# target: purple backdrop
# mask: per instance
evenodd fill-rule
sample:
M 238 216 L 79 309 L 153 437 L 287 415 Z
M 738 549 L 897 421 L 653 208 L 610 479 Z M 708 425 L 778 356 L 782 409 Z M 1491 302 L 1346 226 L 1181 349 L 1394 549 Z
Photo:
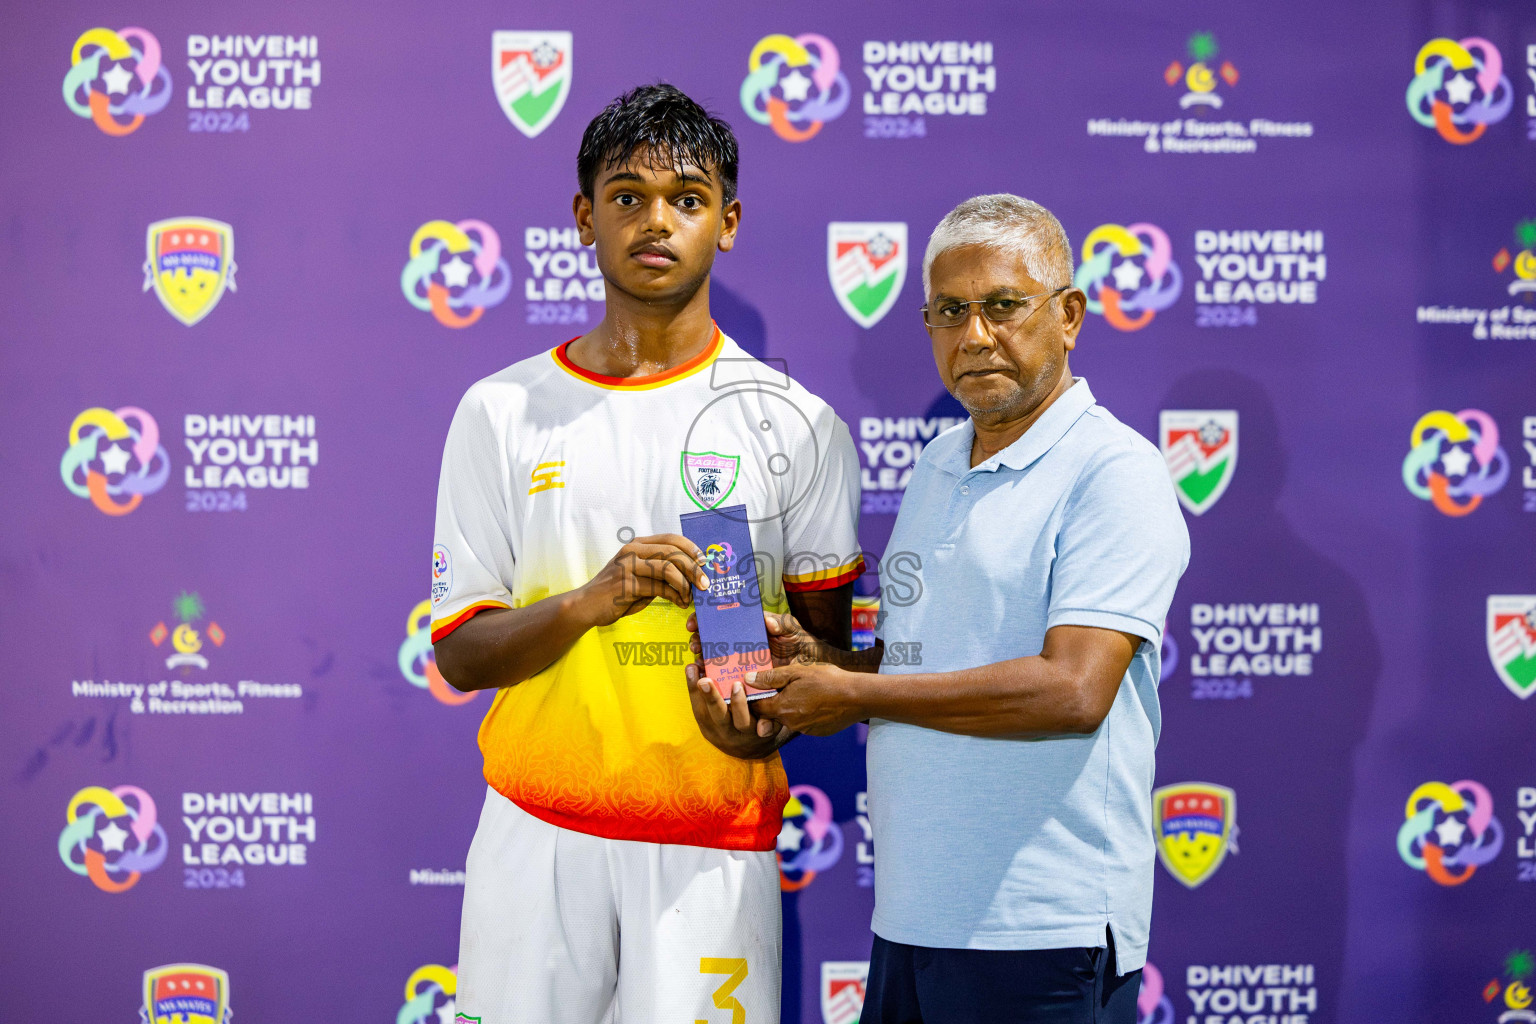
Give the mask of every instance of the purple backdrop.
M 118 1022 L 185 984 L 246 1020 L 432 1021 L 451 1000 L 464 860 L 483 792 L 473 734 L 490 698 L 462 701 L 440 684 L 421 625 L 438 458 L 454 403 L 473 380 L 587 330 L 603 313 L 590 255 L 568 239 L 575 150 L 586 120 L 625 87 L 666 78 L 733 121 L 742 143 L 740 246 L 717 263 L 713 300 L 721 327 L 831 401 L 853 430 L 865 463 L 864 543 L 878 557 L 890 532 L 906 466 L 954 407 L 937 382 L 918 317 L 922 243 L 944 211 L 976 192 L 1014 191 L 1050 206 L 1089 258 L 1080 279 L 1096 303 L 1071 364 L 1118 417 L 1163 444 L 1186 504 L 1194 555 L 1169 617 L 1158 772 L 1161 850 L 1143 1022 L 1531 1020 L 1536 770 L 1530 760 L 1536 609 L 1536 252 L 1536 13 L 1520 2 L 1205 4 L 784 4 L 723 14 L 688 5 L 331 4 L 325 11 L 258 0 L 228 10 L 144 0 L 128 7 L 70 1 L 14 12 L 3 40 L 3 403 L 3 634 L 12 675 L 0 721 L 7 900 L 5 1016 Z M 802 810 L 785 834 L 785 1020 L 842 1024 L 856 1013 L 873 896 L 860 732 L 786 749 Z

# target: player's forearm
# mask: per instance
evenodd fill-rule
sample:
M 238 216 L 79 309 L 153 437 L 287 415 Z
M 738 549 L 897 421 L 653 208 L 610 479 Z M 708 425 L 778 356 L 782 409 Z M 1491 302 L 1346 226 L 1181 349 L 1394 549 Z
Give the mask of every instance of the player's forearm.
M 595 623 L 586 606 L 586 594 L 580 589 L 559 595 L 555 595 L 519 608 L 489 609 L 474 616 L 434 645 L 437 666 L 446 681 L 461 692 L 489 689 L 518 684 L 548 667 Z
M 874 647 L 858 650 L 850 650 L 837 647 L 818 637 L 818 642 L 811 656 L 814 661 L 834 665 L 847 671 L 859 673 L 878 673 L 884 652 L 883 640 L 876 640 Z
M 832 661 L 832 652 L 847 653 L 852 644 L 852 616 L 853 584 L 849 583 L 836 588 L 820 591 L 791 591 L 786 595 L 789 609 L 804 630 L 812 635 L 825 647 L 829 648 L 829 657 L 824 660 Z

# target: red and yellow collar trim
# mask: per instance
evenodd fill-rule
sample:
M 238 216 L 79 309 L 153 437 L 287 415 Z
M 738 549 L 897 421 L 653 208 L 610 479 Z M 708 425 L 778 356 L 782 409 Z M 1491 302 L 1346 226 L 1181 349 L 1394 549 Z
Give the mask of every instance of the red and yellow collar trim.
M 601 375 L 578 366 L 568 357 L 567 350 L 574 338 L 552 350 L 553 360 L 566 372 L 584 381 L 606 389 L 626 391 L 654 389 L 690 376 L 708 367 L 718 356 L 723 346 L 723 335 L 718 326 L 714 326 L 711 340 L 704 350 L 686 362 L 660 373 L 638 377 L 623 378 Z

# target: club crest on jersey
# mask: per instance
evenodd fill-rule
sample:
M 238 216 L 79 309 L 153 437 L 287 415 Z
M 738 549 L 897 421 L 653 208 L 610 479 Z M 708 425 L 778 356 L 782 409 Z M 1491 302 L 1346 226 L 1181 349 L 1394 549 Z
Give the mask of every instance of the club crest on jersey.
M 231 1017 L 229 1002 L 229 975 L 224 970 L 199 964 L 184 963 L 163 966 L 144 971 L 144 1005 L 140 1013 L 143 1024 L 225 1024 Z
M 821 966 L 821 1007 L 824 1024 L 855 1024 L 859 1019 L 865 998 L 869 966 L 868 962 L 850 962 L 824 961 Z
M 1159 788 L 1153 792 L 1153 821 L 1159 859 L 1172 875 L 1188 888 L 1196 888 L 1210 878 L 1221 865 L 1229 851 L 1236 854 L 1235 793 L 1230 788 L 1206 783 L 1184 783 Z
M 493 82 L 499 105 L 515 127 L 530 139 L 538 135 L 559 115 L 570 90 L 572 62 L 572 32 L 495 31 L 493 35 Z
M 728 455 L 712 452 L 685 452 L 681 454 L 681 474 L 683 485 L 689 497 L 700 509 L 707 510 L 717 507 L 732 493 L 739 474 L 740 456 Z
M 192 326 L 209 314 L 227 290 L 235 291 L 232 231 L 230 224 L 204 218 L 182 217 L 154 222 L 148 227 L 144 291 L 154 290 L 163 307 L 184 325 Z
M 1231 410 L 1162 410 L 1159 422 L 1159 442 L 1175 486 L 1179 502 L 1192 514 L 1198 516 L 1210 509 L 1225 492 L 1234 473 L 1238 452 L 1238 412 Z
M 828 226 L 827 263 L 829 276 L 835 296 L 843 309 L 856 323 L 867 329 L 879 322 L 894 305 L 903 287 L 908 259 L 907 224 L 900 222 L 830 222 Z
M 1487 598 L 1486 642 L 1492 664 L 1505 686 L 1518 697 L 1526 699 L 1536 692 L 1536 595 L 1492 595 Z

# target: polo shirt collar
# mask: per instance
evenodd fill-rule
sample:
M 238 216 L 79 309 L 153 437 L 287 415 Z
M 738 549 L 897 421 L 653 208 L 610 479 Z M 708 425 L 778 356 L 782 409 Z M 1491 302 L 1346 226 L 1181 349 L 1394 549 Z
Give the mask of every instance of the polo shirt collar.
M 1014 443 L 974 468 L 969 466 L 970 453 L 974 437 L 974 423 L 968 419 L 946 468 L 959 477 L 971 472 L 994 472 L 1003 465 L 1014 470 L 1024 470 L 1046 453 L 1064 436 L 1083 414 L 1095 405 L 1096 401 L 1085 378 L 1077 378 L 1073 385 L 1054 402 L 1036 422 Z

